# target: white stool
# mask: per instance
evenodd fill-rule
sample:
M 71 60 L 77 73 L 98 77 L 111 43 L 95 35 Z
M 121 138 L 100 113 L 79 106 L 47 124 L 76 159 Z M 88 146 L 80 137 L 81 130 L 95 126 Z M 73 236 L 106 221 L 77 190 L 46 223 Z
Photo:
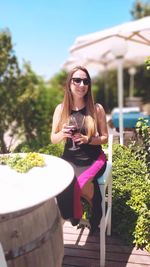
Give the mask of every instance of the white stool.
M 106 254 L 106 229 L 107 231 L 107 235 L 111 235 L 111 222 L 112 202 L 112 150 L 113 138 L 113 134 L 109 134 L 108 143 L 108 149 L 103 149 L 106 154 L 108 155 L 108 159 L 106 169 L 102 176 L 98 177 L 98 182 L 101 193 L 102 199 L 102 204 L 101 202 L 102 208 L 102 216 L 101 221 L 99 226 L 100 228 L 100 267 L 104 267 L 105 266 Z M 81 219 L 79 225 L 79 227 L 86 226 L 90 228 L 90 225 L 88 220 Z
M 3 249 L 1 243 L 0 244 L 0 267 L 7 267 L 7 264 L 5 258 Z
M 112 150 L 113 138 L 113 134 L 111 134 L 109 135 L 108 144 L 108 150 L 104 152 L 108 153 L 108 160 L 106 169 L 104 173 L 98 180 L 98 182 L 102 197 L 102 216 L 100 224 L 100 267 L 104 267 L 105 266 L 106 254 L 106 229 L 107 231 L 107 235 L 111 235 L 111 222 L 112 202 Z M 107 202 L 107 207 L 106 205 Z

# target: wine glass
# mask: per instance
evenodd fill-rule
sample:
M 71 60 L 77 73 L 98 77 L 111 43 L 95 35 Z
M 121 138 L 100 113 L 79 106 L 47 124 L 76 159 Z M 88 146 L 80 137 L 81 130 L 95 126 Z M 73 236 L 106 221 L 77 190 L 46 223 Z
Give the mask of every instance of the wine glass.
M 73 135 L 79 131 L 79 129 L 76 119 L 72 114 L 69 118 L 68 124 L 70 132 L 71 132 L 72 137 L 75 136 Z M 72 139 L 72 147 L 68 149 L 72 150 L 76 150 L 80 148 L 78 147 L 77 147 L 75 142 L 73 138 Z

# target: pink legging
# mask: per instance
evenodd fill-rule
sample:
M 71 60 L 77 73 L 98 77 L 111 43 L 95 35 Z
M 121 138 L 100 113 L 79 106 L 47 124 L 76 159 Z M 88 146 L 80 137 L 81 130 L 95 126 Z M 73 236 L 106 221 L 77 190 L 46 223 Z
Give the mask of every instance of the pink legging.
M 82 206 L 80 200 L 82 190 L 84 186 L 90 179 L 94 178 L 98 171 L 103 167 L 106 162 L 106 157 L 103 151 L 98 158 L 88 169 L 78 176 L 74 186 L 74 218 L 79 219 L 82 217 Z

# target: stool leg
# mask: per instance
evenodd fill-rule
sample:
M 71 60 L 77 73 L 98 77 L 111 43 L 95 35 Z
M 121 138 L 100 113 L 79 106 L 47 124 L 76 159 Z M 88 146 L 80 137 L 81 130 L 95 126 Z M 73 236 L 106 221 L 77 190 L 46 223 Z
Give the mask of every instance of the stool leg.
M 105 189 L 104 185 L 100 185 L 100 187 L 102 198 L 102 216 L 100 226 L 100 267 L 104 267 L 105 265 L 105 259 L 106 255 L 105 257 L 106 251 L 106 245 L 105 241 L 106 243 L 105 230 Z
M 112 213 L 111 215 L 112 211 L 112 178 L 111 176 L 108 186 L 108 211 L 109 213 L 107 225 L 107 235 L 109 235 L 110 237 L 111 233 L 111 219 Z

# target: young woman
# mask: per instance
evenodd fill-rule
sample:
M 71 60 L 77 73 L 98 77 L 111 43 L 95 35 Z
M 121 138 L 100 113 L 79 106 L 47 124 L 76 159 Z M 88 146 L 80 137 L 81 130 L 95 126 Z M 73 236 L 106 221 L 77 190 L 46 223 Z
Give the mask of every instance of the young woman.
M 77 225 L 82 216 L 85 206 L 88 202 L 90 209 L 90 215 L 89 219 L 91 226 L 91 233 L 96 229 L 100 222 L 101 215 L 101 196 L 97 181 L 97 178 L 101 176 L 104 172 L 106 167 L 106 158 L 101 146 L 103 144 L 107 143 L 108 139 L 108 135 L 105 112 L 103 108 L 100 104 L 94 104 L 91 89 L 91 79 L 87 69 L 81 66 L 77 66 L 68 74 L 63 102 L 57 106 L 54 112 L 53 119 L 51 137 L 51 142 L 54 144 L 64 141 L 65 142 L 63 155 L 62 158 L 69 162 L 73 166 L 75 175 L 73 181 L 69 187 L 57 197 L 58 204 L 61 214 L 64 219 L 70 219 L 72 225 Z

